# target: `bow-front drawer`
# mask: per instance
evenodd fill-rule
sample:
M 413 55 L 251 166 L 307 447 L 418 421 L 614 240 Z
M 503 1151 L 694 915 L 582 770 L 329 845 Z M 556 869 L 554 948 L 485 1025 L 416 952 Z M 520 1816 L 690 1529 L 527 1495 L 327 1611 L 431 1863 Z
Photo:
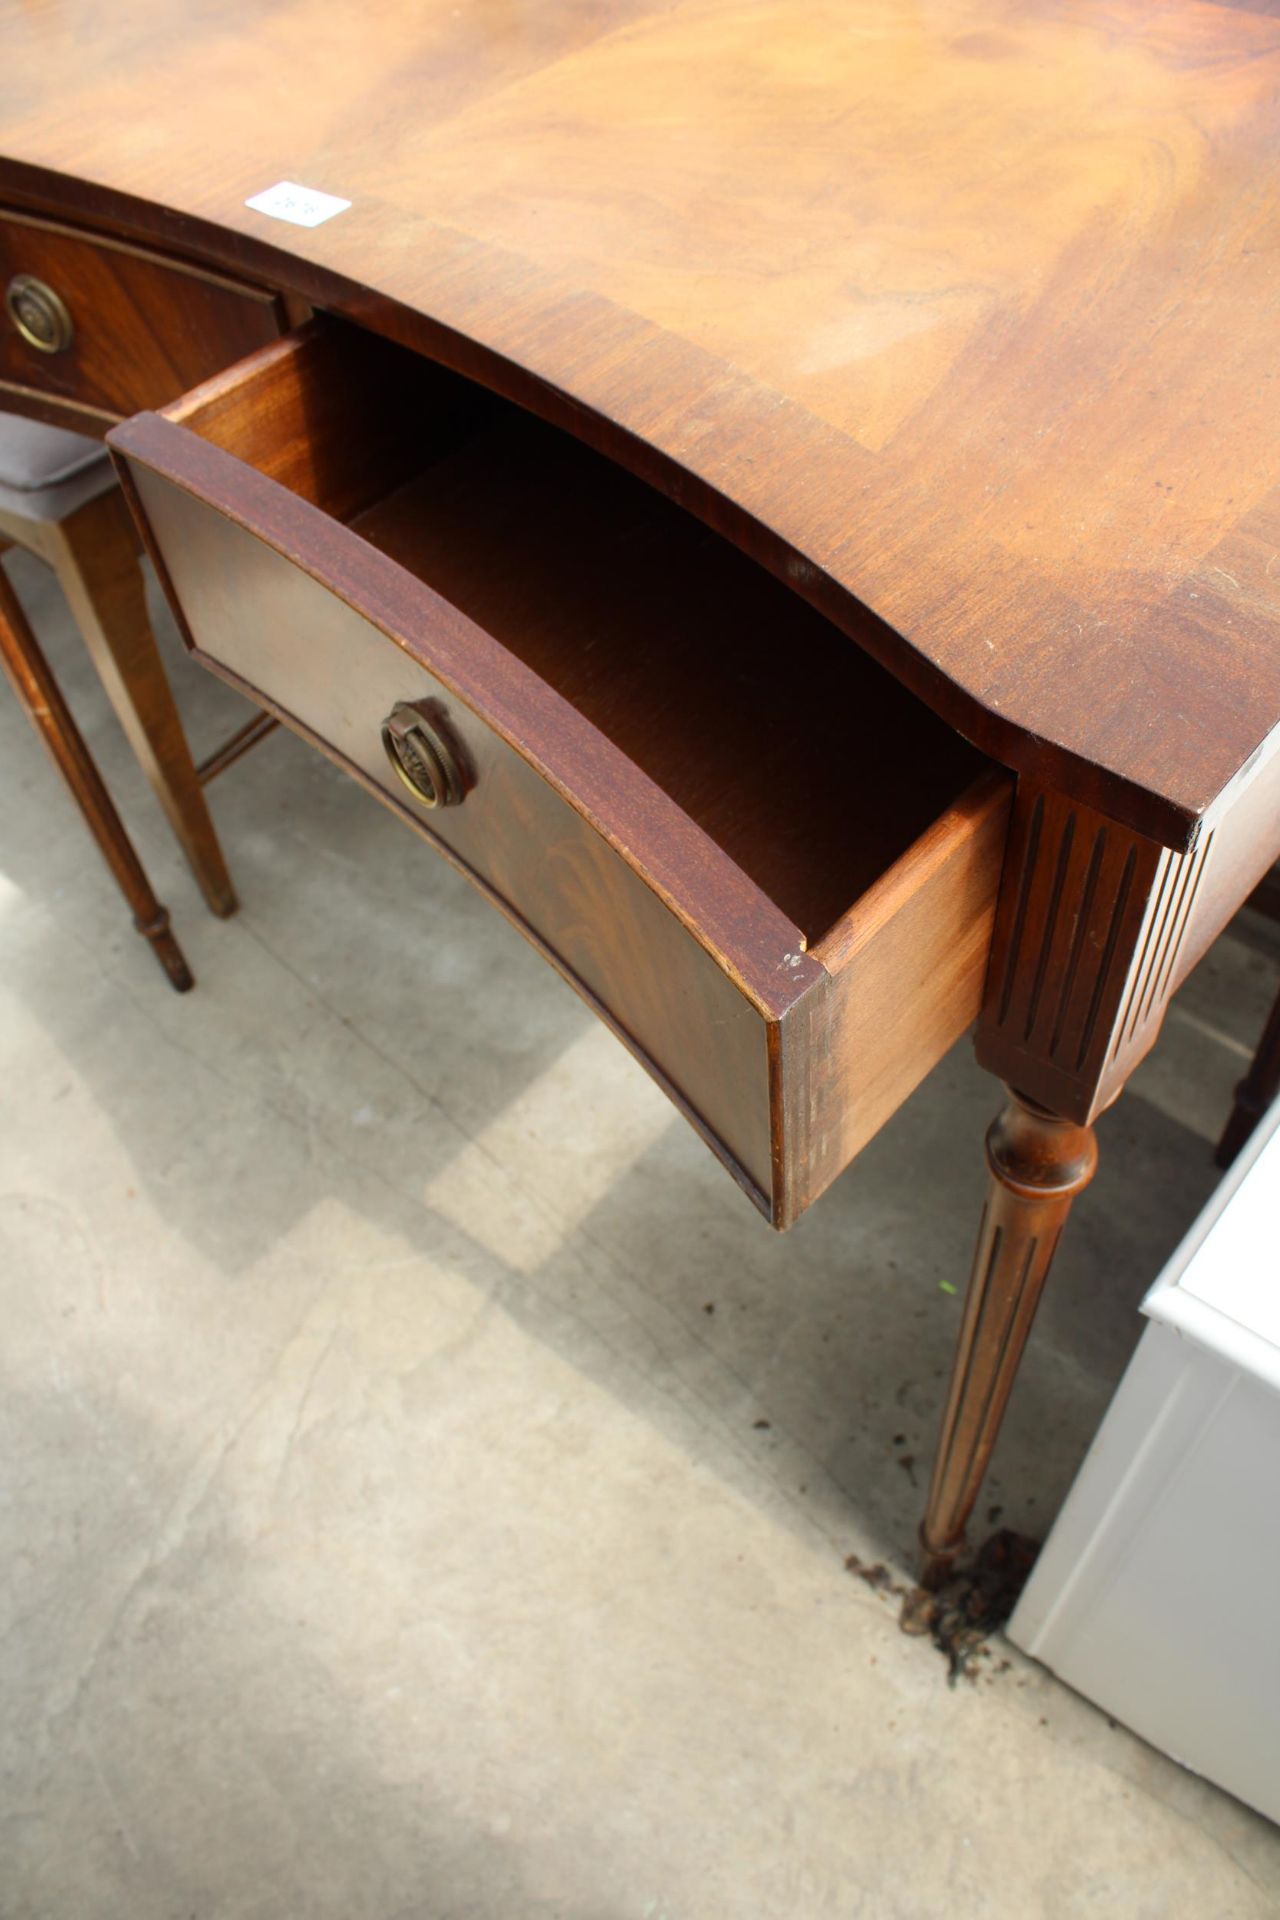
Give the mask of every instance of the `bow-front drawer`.
M 284 319 L 283 303 L 275 296 L 213 272 L 156 255 L 138 247 L 21 214 L 0 211 L 0 284 L 5 302 L 0 324 L 0 408 L 34 414 L 88 432 L 98 432 L 142 408 L 161 406 L 281 333 Z
M 632 1047 L 777 1224 L 786 1225 L 824 1188 L 978 1013 L 1011 783 L 878 668 L 860 647 L 698 521 L 571 437 L 376 336 L 322 322 L 265 350 L 158 416 L 140 416 L 109 436 L 193 651 L 325 750 L 453 860 L 501 906 Z

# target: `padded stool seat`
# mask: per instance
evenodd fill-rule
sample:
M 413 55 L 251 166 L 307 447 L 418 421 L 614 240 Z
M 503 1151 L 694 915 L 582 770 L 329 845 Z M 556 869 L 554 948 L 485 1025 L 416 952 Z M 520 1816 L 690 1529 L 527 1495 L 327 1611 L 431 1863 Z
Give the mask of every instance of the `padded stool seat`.
M 236 897 L 202 789 L 204 784 L 277 724 L 270 716 L 256 715 L 200 768 L 195 765 L 148 619 L 139 539 L 106 449 L 90 438 L 16 415 L 0 414 L 0 554 L 12 544 L 34 553 L 53 568 L 126 735 L 186 855 L 209 907 L 220 916 L 235 911 Z
M 57 490 L 74 482 L 78 483 L 74 505 L 113 484 L 110 456 L 102 445 L 84 436 L 18 416 L 0 415 L 0 501 L 20 511 L 30 500 L 33 517 L 62 518 L 43 501 L 32 501 L 32 497 Z M 16 494 L 28 497 L 22 502 L 10 501 L 8 496 Z

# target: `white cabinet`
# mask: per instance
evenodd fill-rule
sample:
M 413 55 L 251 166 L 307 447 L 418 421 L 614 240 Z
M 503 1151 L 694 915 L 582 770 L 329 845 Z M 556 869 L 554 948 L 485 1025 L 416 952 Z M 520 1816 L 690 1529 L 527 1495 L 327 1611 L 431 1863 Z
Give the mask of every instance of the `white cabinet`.
M 1157 1747 L 1280 1822 L 1280 1110 L 1278 1106 L 1263 1123 L 1142 1304 L 1149 1324 L 1008 1627 L 1013 1642 Z

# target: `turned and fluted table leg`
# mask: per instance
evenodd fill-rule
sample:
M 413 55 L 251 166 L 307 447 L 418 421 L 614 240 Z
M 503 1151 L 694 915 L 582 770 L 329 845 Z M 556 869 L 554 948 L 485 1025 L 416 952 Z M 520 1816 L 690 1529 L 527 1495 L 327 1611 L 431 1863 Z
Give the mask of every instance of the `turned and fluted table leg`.
M 941 1585 L 963 1543 L 965 1527 L 983 1479 L 1058 1239 L 1074 1198 L 1088 1183 L 1096 1168 L 1097 1150 L 1093 1128 L 1060 1119 L 1009 1089 L 1009 1101 L 988 1132 L 986 1147 L 990 1179 L 921 1535 L 923 1585 Z

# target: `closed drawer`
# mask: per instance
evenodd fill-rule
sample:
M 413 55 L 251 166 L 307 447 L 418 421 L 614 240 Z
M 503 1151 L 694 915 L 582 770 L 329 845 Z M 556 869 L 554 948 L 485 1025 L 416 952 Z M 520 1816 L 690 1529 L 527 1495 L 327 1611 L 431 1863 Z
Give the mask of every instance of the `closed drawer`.
M 97 431 L 143 408 L 161 406 L 281 333 L 284 313 L 277 297 L 201 269 L 178 264 L 135 247 L 17 214 L 0 213 L 0 286 L 5 292 L 5 310 L 0 319 L 0 403 L 11 410 L 38 412 L 59 423 Z
M 708 529 L 580 443 L 430 364 L 359 331 L 321 322 L 262 352 L 159 415 L 135 418 L 109 436 L 189 644 L 202 659 L 314 741 L 466 871 L 544 951 L 645 1062 L 775 1223 L 786 1226 L 844 1166 L 978 1012 L 1012 784 L 884 674 L 858 646 Z

